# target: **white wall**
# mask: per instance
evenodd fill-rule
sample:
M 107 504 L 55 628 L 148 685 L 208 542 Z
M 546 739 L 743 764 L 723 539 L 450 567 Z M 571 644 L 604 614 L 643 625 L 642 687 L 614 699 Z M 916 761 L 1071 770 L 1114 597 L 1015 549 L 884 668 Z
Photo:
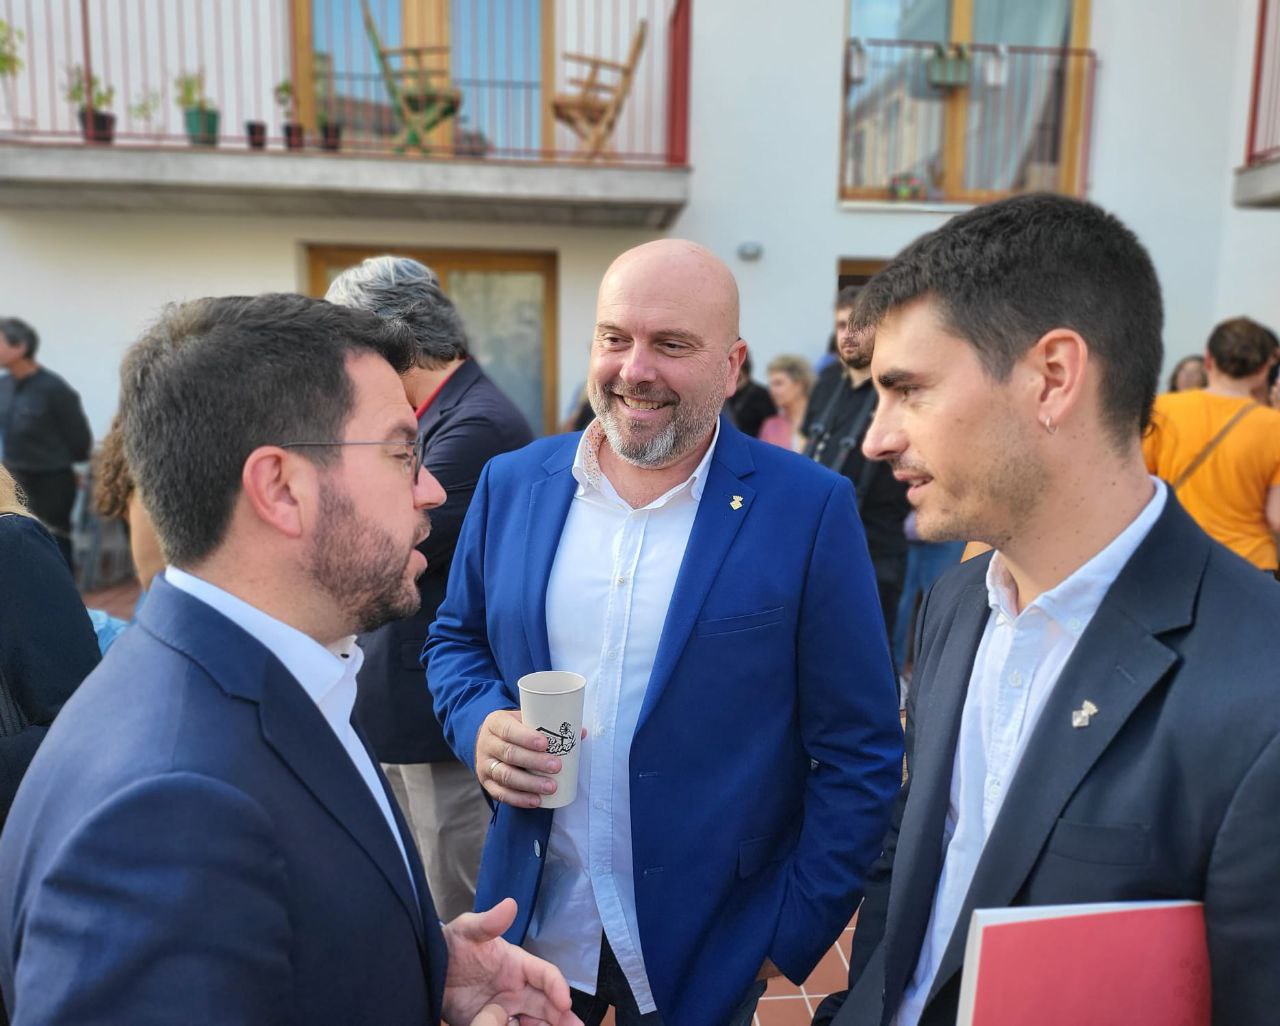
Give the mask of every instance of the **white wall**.
M 558 295 L 560 411 L 583 378 L 594 321 L 595 292 L 604 270 L 617 253 L 655 236 L 648 232 L 511 225 L 419 224 L 392 221 L 279 218 L 247 218 L 40 211 L 0 213 L 0 314 L 23 317 L 41 335 L 40 359 L 80 391 L 97 438 L 105 432 L 116 404 L 119 359 L 127 347 L 165 303 L 217 294 L 248 294 L 271 290 L 306 291 L 305 244 L 339 244 L 556 251 L 559 256 Z
M 1226 211 L 1222 245 L 1217 263 L 1215 320 L 1241 315 L 1249 316 L 1280 332 L 1280 208 L 1244 209 L 1229 207 Z M 1255 3 L 1244 2 L 1238 19 L 1233 81 L 1232 110 L 1245 113 L 1231 120 L 1226 157 L 1232 167 L 1244 162 L 1247 116 L 1253 80 L 1252 58 L 1257 22 Z
M 1253 46 L 1242 38 L 1241 23 L 1256 17 L 1255 0 L 1180 0 L 1176 4 L 1154 0 L 1132 0 L 1126 3 L 1094 2 L 1092 46 L 1099 54 L 1090 197 L 1114 212 L 1134 230 L 1153 255 L 1164 293 L 1166 363 L 1200 349 L 1217 317 L 1218 267 L 1224 253 L 1224 229 L 1231 212 L 1231 169 L 1238 154 L 1233 128 L 1247 119 L 1247 96 L 1241 100 L 1235 87 L 1236 67 L 1251 64 Z

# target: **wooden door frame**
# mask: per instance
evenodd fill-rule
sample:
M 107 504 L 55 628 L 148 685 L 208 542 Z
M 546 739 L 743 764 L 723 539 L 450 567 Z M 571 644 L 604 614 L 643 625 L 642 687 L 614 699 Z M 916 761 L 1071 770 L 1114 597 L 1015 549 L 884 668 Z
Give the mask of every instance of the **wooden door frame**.
M 448 275 L 454 272 L 481 271 L 499 271 L 536 273 L 541 275 L 543 283 L 542 397 L 544 434 L 556 433 L 560 420 L 558 416 L 558 254 L 553 251 L 515 251 L 425 246 L 409 246 L 378 244 L 342 244 L 304 243 L 308 294 L 321 299 L 328 287 L 324 268 L 335 265 L 353 266 L 368 257 L 388 253 L 409 257 L 430 267 L 439 275 L 443 289 L 448 294 Z

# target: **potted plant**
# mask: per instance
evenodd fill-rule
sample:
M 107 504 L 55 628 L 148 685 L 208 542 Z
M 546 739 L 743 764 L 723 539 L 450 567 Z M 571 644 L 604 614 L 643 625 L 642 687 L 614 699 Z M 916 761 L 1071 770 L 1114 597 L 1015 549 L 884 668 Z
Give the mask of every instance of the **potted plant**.
M 890 177 L 888 186 L 890 199 L 897 201 L 922 201 L 927 198 L 924 183 L 912 172 L 899 172 Z
M 341 137 L 342 127 L 341 123 L 333 117 L 327 109 L 321 108 L 317 113 L 316 119 L 321 135 L 321 148 L 330 151 L 338 151 L 341 146 Z
M 23 69 L 24 64 L 19 53 L 19 48 L 26 38 L 21 30 L 9 25 L 5 20 L 0 19 L 0 86 L 3 86 L 6 110 L 12 111 L 11 82 Z
M 929 85 L 942 90 L 950 90 L 968 86 L 970 81 L 971 65 L 969 49 L 965 44 L 955 43 L 948 48 L 940 44 L 935 45 L 934 53 L 926 60 L 926 74 Z
M 302 149 L 304 144 L 304 131 L 303 126 L 299 121 L 289 119 L 293 110 L 294 96 L 291 80 L 283 80 L 275 86 L 274 94 L 276 102 L 280 108 L 284 119 L 283 128 L 286 148 L 292 150 Z
M 248 120 L 244 123 L 248 145 L 252 149 L 260 150 L 265 149 L 267 124 L 259 120 Z
M 177 94 L 176 103 L 183 110 L 187 136 L 192 145 L 216 146 L 218 141 L 219 111 L 209 103 L 204 93 L 203 71 L 193 74 L 184 74 L 177 77 L 174 84 Z
M 65 99 L 76 107 L 83 138 L 88 142 L 109 144 L 113 141 L 116 117 L 109 111 L 114 101 L 115 89 L 109 86 L 104 87 L 96 76 L 89 76 L 87 84 L 83 68 L 79 64 L 67 68 L 67 81 L 65 91 Z
M 160 107 L 160 96 L 157 90 L 151 90 L 141 95 L 129 108 L 129 113 L 132 118 L 143 123 L 146 127 L 145 135 L 154 139 L 159 133 L 154 128 L 154 118 Z

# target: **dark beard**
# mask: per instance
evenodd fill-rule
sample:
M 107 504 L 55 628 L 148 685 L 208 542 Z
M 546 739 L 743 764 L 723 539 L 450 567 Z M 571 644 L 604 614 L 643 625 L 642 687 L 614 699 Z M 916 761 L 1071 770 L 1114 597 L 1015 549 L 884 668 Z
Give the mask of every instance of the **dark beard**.
M 421 597 L 416 586 L 405 581 L 404 571 L 410 557 L 387 532 L 372 524 L 360 521 L 350 497 L 325 482 L 321 492 L 321 518 L 309 556 L 308 569 L 314 583 L 337 602 L 355 633 L 369 632 L 387 623 L 412 615 L 420 607 Z

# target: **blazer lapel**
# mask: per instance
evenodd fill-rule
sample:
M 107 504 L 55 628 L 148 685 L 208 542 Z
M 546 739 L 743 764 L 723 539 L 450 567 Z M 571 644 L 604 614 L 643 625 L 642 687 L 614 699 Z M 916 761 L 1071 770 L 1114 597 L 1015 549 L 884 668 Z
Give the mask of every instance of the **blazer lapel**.
M 273 658 L 260 698 L 260 718 L 264 738 L 318 801 L 366 853 L 386 879 L 411 918 L 419 944 L 423 944 L 422 918 L 400 850 L 389 833 L 389 826 L 350 757 L 299 683 Z
M 636 730 L 638 734 L 663 691 L 686 644 L 709 591 L 742 525 L 751 513 L 755 491 L 741 480 L 754 471 L 754 464 L 742 435 L 722 418 L 719 436 L 669 605 Z
M 263 737 L 310 792 L 373 861 L 401 901 L 422 944 L 422 920 L 402 858 L 380 809 L 347 753 L 301 685 L 268 649 L 221 613 L 170 584 L 158 576 L 140 614 L 139 625 L 201 666 L 229 695 L 257 703 Z
M 532 668 L 536 670 L 551 667 L 546 618 L 546 590 L 555 555 L 577 484 L 571 472 L 580 433 L 566 437 L 564 445 L 542 464 L 547 476 L 534 482 L 531 486 L 525 537 L 524 577 L 521 603 Z
M 932 997 L 962 965 L 969 919 L 974 908 L 1007 907 L 1021 890 L 1066 804 L 1139 704 L 1177 662 L 1177 654 L 1157 639 L 1158 635 L 1191 624 L 1201 575 L 1210 550 L 1208 541 L 1170 494 L 1160 518 L 1113 584 L 1075 648 L 1045 704 L 984 849 L 935 980 Z M 1088 701 L 1096 707 L 1085 726 L 1074 726 L 1072 714 Z
M 887 913 L 885 973 L 886 995 L 901 995 L 911 977 L 928 923 L 944 855 L 943 834 L 949 805 L 953 766 L 962 714 L 974 662 L 990 613 L 986 585 L 980 580 L 963 589 L 935 666 L 919 667 L 916 680 L 929 679 L 929 691 L 922 692 L 913 713 L 911 759 L 907 767 L 910 791 L 899 830 Z

